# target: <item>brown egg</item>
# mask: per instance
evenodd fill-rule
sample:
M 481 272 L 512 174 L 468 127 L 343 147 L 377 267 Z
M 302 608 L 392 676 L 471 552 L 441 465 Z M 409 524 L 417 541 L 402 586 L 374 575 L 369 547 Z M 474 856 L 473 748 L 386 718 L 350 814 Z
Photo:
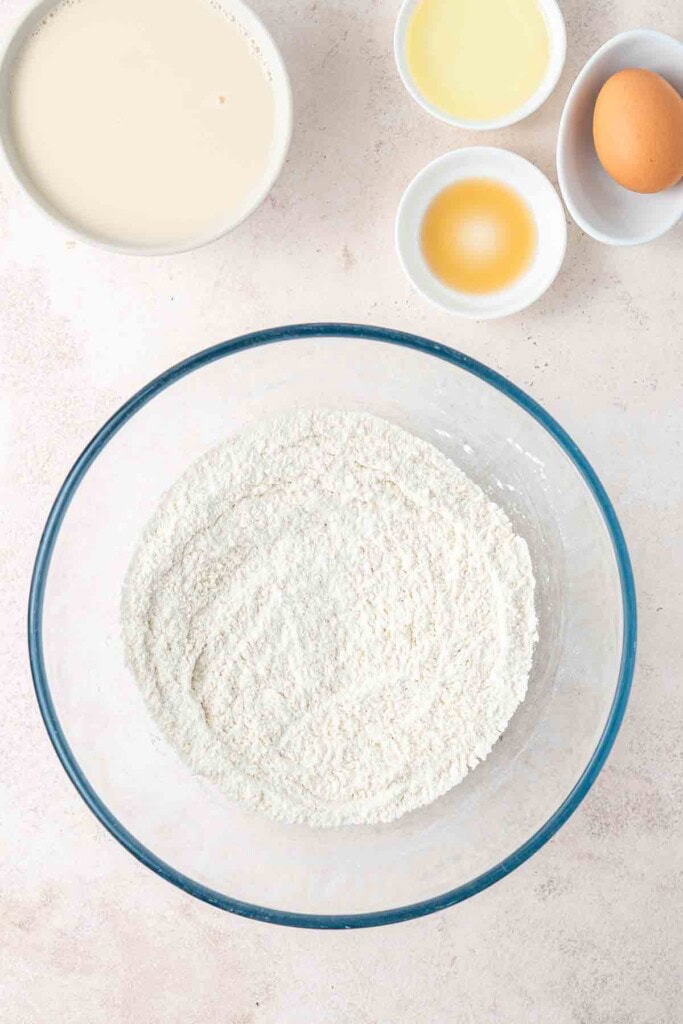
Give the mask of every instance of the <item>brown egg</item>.
M 593 135 L 597 155 L 606 172 L 623 187 L 639 193 L 655 193 L 676 184 L 683 175 L 683 100 L 676 90 L 662 77 L 647 69 L 629 68 L 616 73 L 605 82 L 596 101 L 593 120 Z

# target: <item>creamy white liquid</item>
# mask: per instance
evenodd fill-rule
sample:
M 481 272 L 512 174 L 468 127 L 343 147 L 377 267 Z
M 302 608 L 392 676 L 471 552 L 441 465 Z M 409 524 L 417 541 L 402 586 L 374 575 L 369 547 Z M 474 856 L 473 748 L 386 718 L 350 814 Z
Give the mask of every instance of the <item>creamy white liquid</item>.
M 57 6 L 25 44 L 13 69 L 10 104 L 11 132 L 19 160 L 35 186 L 57 213 L 85 232 L 113 244 L 146 247 L 181 247 L 217 234 L 249 209 L 271 174 L 275 131 L 275 98 L 270 73 L 255 44 L 230 11 L 229 0 L 213 3 L 208 0 L 68 0 Z

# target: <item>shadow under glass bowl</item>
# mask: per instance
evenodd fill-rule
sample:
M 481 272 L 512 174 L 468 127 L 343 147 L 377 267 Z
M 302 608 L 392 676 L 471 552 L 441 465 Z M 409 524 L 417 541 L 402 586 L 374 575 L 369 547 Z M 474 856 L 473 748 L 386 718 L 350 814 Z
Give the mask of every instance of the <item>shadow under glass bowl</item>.
M 569 437 L 540 406 L 500 375 L 462 354 L 410 334 L 346 324 L 313 324 L 262 331 L 205 350 L 170 369 L 137 393 L 103 426 L 72 468 L 49 515 L 36 560 L 29 607 L 29 649 L 37 696 L 49 736 L 73 784 L 100 821 L 138 860 L 181 889 L 220 908 L 272 923 L 317 928 L 350 928 L 392 923 L 433 912 L 468 898 L 510 873 L 541 847 L 569 817 L 593 783 L 613 743 L 625 709 L 633 671 L 636 625 L 635 595 L 628 553 L 614 510 L 594 472 Z M 125 664 L 119 629 L 119 601 L 124 575 L 141 532 L 163 493 L 190 463 L 225 437 L 270 415 L 303 406 L 323 406 L 373 412 L 432 442 L 472 477 L 505 510 L 529 546 L 535 569 L 540 636 L 526 699 L 486 761 L 441 799 L 390 824 L 319 830 L 277 823 L 234 802 L 190 771 L 160 735 Z

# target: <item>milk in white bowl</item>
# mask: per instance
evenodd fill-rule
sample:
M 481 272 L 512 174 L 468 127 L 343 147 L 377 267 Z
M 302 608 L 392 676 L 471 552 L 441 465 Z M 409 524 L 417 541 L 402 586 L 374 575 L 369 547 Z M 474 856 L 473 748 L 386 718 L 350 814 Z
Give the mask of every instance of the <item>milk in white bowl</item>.
M 249 214 L 268 193 L 285 159 L 291 128 L 291 99 L 286 71 L 274 43 L 256 16 L 239 0 L 63 0 L 39 5 L 17 33 L 4 58 L 1 76 L 3 111 L 0 132 L 11 165 L 32 196 L 48 212 L 88 240 L 127 252 L 154 253 L 181 251 L 219 237 Z

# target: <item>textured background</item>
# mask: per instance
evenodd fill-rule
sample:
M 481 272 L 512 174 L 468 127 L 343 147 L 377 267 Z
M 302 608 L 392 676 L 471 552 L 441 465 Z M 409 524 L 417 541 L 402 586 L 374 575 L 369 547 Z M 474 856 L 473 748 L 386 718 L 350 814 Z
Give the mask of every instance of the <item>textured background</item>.
M 393 253 L 393 217 L 401 191 L 421 166 L 446 150 L 482 140 L 431 120 L 405 93 L 394 69 L 391 47 L 397 0 L 253 0 L 280 43 L 291 73 L 297 111 L 289 163 L 268 202 L 232 236 L 192 255 L 145 261 L 109 255 L 70 242 L 34 212 L 4 172 L 0 180 L 2 391 L 0 426 L 2 439 L 0 809 L 0 1022 L 15 1024 L 143 1024 L 243 1024 L 431 1022 L 530 1024 L 672 1024 L 681 1020 L 682 764 L 681 530 L 682 230 L 640 250 L 602 248 L 570 225 L 568 258 L 555 286 L 531 311 L 491 325 L 461 322 L 428 307 L 404 280 Z M 585 449 L 615 502 L 633 553 L 640 602 L 642 636 L 631 710 L 606 769 L 573 819 L 545 849 L 511 877 L 466 904 L 418 922 L 365 932 L 322 934 L 291 931 L 234 918 L 192 900 L 138 865 L 96 822 L 70 786 L 49 745 L 32 694 L 25 648 L 25 605 L 33 554 L 50 501 L 75 456 L 104 419 L 136 388 L 176 359 L 239 332 L 279 323 L 320 319 L 356 320 L 409 329 L 465 350 L 503 372 L 546 405 Z M 528 121 L 484 140 L 518 150 L 554 178 L 554 146 L 561 107 L 576 72 L 597 46 L 618 31 L 642 25 L 683 33 L 681 0 L 564 0 L 569 46 L 566 70 L 553 97 Z M 1 0 L 0 33 L 8 31 L 27 2 Z

